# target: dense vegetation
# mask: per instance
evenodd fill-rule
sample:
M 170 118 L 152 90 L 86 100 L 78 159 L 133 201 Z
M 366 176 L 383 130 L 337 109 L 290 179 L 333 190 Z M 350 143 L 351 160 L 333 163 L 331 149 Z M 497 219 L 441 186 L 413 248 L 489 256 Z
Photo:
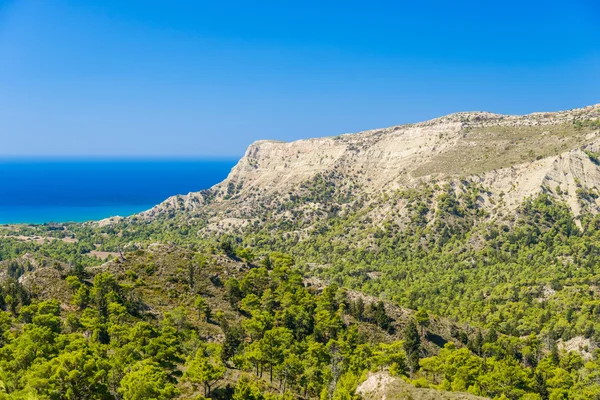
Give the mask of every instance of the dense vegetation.
M 206 219 L 167 218 L 99 227 L 84 225 L 21 227 L 18 234 L 77 239 L 75 243 L 58 240 L 44 244 L 20 241 L 14 230 L 6 229 L 0 248 L 3 269 L 0 301 L 0 398 L 86 398 L 153 399 L 206 397 L 243 399 L 274 398 L 353 399 L 355 388 L 368 371 L 385 370 L 418 386 L 497 398 L 518 399 L 592 399 L 600 397 L 598 269 L 600 218 L 587 211 L 586 204 L 598 196 L 597 190 L 577 190 L 583 213 L 577 219 L 560 199 L 560 188 L 545 188 L 545 193 L 524 203 L 515 215 L 491 218 L 480 205 L 489 198 L 484 187 L 466 179 L 447 185 L 428 185 L 387 195 L 377 201 L 390 203 L 390 214 L 381 223 L 371 224 L 368 206 L 348 198 L 348 191 L 322 175 L 278 203 L 292 218 L 274 218 L 277 208 L 259 224 L 225 234 L 196 235 L 207 223 Z M 46 294 L 18 279 L 48 268 L 58 271 L 51 285 L 68 288 L 63 296 Z M 318 220 L 301 218 L 296 206 L 309 201 L 321 206 Z M 125 253 L 104 266 L 89 253 L 94 249 Z
M 68 301 L 32 299 L 16 281 L 6 281 L 0 292 L 4 311 L 0 313 L 1 344 L 0 353 L 0 397 L 10 399 L 46 398 L 69 399 L 158 399 L 203 397 L 244 399 L 293 398 L 352 399 L 357 384 L 367 371 L 386 369 L 392 374 L 412 379 L 418 387 L 431 386 L 447 390 L 468 391 L 474 394 L 510 398 L 591 398 L 600 394 L 600 366 L 594 360 L 585 362 L 577 352 L 560 351 L 553 341 L 548 352 L 542 338 L 535 335 L 519 338 L 499 334 L 494 330 L 469 332 L 451 324 L 456 343 L 448 342 L 437 356 L 424 346 L 432 318 L 422 309 L 409 318 L 401 329 L 383 302 L 355 296 L 335 285 L 324 287 L 307 286 L 290 256 L 275 252 L 262 260 L 262 266 L 235 264 L 226 282 L 212 282 L 217 265 L 206 260 L 216 256 L 162 248 L 149 252 L 139 251 L 92 276 L 83 269 L 74 268 L 64 272 L 64 284 L 69 288 Z M 155 285 L 165 279 L 174 284 L 175 291 Z M 169 311 L 159 312 L 161 303 Z
M 161 247 L 151 252 L 138 251 L 104 269 L 96 270 L 94 276 L 82 268 L 66 269 L 59 283 L 69 288 L 63 301 L 32 299 L 14 277 L 6 280 L 0 291 L 1 306 L 5 310 L 0 312 L 0 398 L 15 399 L 45 398 L 58 399 L 159 399 L 204 397 L 246 399 L 285 398 L 354 398 L 353 392 L 362 373 L 368 369 L 387 368 L 397 375 L 417 371 L 422 348 L 416 324 L 408 324 L 406 341 L 396 341 L 388 334 L 395 329 L 382 301 L 365 303 L 361 297 L 351 301 L 346 291 L 334 285 L 327 287 L 307 287 L 289 255 L 274 253 L 263 259 L 263 266 L 233 264 L 231 277 L 223 283 L 213 274 L 218 266 L 208 260 L 213 256 Z M 161 287 L 165 278 L 173 287 Z

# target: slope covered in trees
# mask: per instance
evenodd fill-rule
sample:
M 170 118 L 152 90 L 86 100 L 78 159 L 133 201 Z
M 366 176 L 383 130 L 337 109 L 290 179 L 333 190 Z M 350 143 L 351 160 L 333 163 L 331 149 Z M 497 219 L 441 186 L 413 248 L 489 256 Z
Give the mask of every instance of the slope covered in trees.
M 62 284 L 69 288 L 62 301 L 34 294 L 20 284 L 21 279 L 37 271 L 25 271 L 5 280 L 0 290 L 3 310 L 0 314 L 0 397 L 10 399 L 32 398 L 103 399 L 236 398 L 352 398 L 360 377 L 368 370 L 390 369 L 392 374 L 406 376 L 417 372 L 421 356 L 435 353 L 435 345 L 429 342 L 424 331 L 419 333 L 412 317 L 401 317 L 401 311 L 379 301 L 350 294 L 336 285 L 316 286 L 307 284 L 290 256 L 272 252 L 257 265 L 235 261 L 236 256 L 195 252 L 171 246 L 154 246 L 151 250 L 128 253 L 127 258 L 107 263 L 100 267 L 64 269 L 60 264 L 37 268 L 58 270 L 61 274 L 51 284 Z
M 56 253 L 53 263 L 44 258 L 44 246 L 33 248 L 16 240 L 4 245 L 5 259 L 30 250 L 25 262 L 5 261 L 6 277 L 1 288 L 2 342 L 0 350 L 1 385 L 4 398 L 187 398 L 201 396 L 216 398 L 356 398 L 355 389 L 370 371 L 387 371 L 418 386 L 493 398 L 526 399 L 566 398 L 585 399 L 600 395 L 598 379 L 596 297 L 597 218 L 589 214 L 581 218 L 582 229 L 578 228 L 568 208 L 544 195 L 524 203 L 514 221 L 500 226 L 471 224 L 478 211 L 469 211 L 467 197 L 448 194 L 435 203 L 428 194 L 413 196 L 429 210 L 424 214 L 416 204 L 413 215 L 425 215 L 424 221 L 400 232 L 389 225 L 374 233 L 377 252 L 335 244 L 335 234 L 348 221 L 330 219 L 331 230 L 293 246 L 284 238 L 259 240 L 260 230 L 243 237 L 227 235 L 201 240 L 179 237 L 180 244 L 143 245 L 99 266 L 85 266 L 73 260 L 71 250 Z M 62 297 L 36 289 L 26 278 L 53 269 L 58 274 L 46 274 L 46 284 L 68 288 Z M 85 227 L 71 226 L 83 242 L 94 233 Z M 385 301 L 346 288 L 358 288 Z M 396 308 L 394 304 L 402 305 L 417 312 Z

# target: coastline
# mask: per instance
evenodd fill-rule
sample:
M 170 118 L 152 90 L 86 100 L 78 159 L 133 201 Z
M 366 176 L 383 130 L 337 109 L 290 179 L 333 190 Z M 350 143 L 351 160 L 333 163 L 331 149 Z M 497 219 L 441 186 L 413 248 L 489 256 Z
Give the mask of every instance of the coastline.
M 94 221 L 116 216 L 126 217 L 149 209 L 172 195 L 189 193 L 209 188 L 225 179 L 238 160 L 209 158 L 189 159 L 88 159 L 62 159 L 49 160 L 45 158 L 12 159 L 0 158 L 0 206 L 0 225 L 13 224 L 38 224 Z
M 99 220 L 110 217 L 118 216 L 125 217 L 150 209 L 155 204 L 145 204 L 143 205 L 109 205 L 103 206 L 99 205 L 85 206 L 55 206 L 51 205 L 27 206 L 0 206 L 0 225 L 20 225 L 52 223 L 76 223 Z

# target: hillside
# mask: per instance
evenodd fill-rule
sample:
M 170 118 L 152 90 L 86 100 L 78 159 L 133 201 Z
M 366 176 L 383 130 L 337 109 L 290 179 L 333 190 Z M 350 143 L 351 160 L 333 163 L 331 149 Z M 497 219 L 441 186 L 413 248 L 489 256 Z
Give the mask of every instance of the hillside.
M 202 192 L 174 197 L 139 215 L 84 224 L 0 226 L 0 399 L 74 398 L 135 400 L 143 398 L 282 399 L 519 399 L 600 399 L 600 267 L 600 105 L 570 111 L 513 116 L 477 112 L 453 114 L 426 122 L 333 137 L 292 142 L 256 141 L 223 182 Z
M 487 193 L 478 203 L 493 216 L 513 211 L 527 197 L 547 190 L 568 203 L 577 216 L 581 210 L 576 189 L 594 190 L 600 182 L 600 174 L 594 154 L 598 152 L 600 143 L 600 105 L 570 111 L 513 116 L 477 112 L 454 114 L 425 122 L 318 139 L 301 140 L 294 142 L 259 141 L 253 144 L 224 181 L 209 190 L 171 198 L 141 215 L 145 219 L 184 212 L 189 216 L 204 216 L 209 222 L 207 229 L 242 228 L 260 221 L 264 216 L 284 220 L 310 219 L 328 207 L 339 207 L 341 213 L 361 202 L 362 209 L 376 202 L 372 215 L 383 212 L 387 204 L 380 201 L 380 195 L 416 187 L 425 182 L 454 182 L 462 178 L 481 184 Z M 325 206 L 316 195 L 320 189 L 327 189 L 319 195 L 330 195 Z M 282 210 L 281 215 L 268 215 L 269 210 Z M 599 203 L 591 202 L 590 206 L 597 211 Z
M 348 395 L 358 383 L 355 375 L 366 367 L 378 370 L 391 368 L 398 374 L 408 370 L 410 363 L 404 354 L 402 338 L 414 319 L 414 312 L 363 294 L 323 284 L 313 279 L 304 280 L 288 255 L 272 253 L 256 265 L 230 254 L 194 252 L 174 245 L 155 244 L 96 266 L 84 268 L 29 253 L 9 261 L 2 261 L 0 278 L 0 323 L 2 338 L 0 345 L 0 399 L 44 398 L 68 391 L 76 398 L 137 398 L 141 390 L 146 398 L 198 398 L 201 392 L 215 399 L 238 399 L 314 398 L 329 391 L 328 382 L 344 378 L 350 384 L 339 389 Z M 418 347 L 421 355 L 436 355 L 445 343 L 467 336 L 468 328 L 442 318 L 432 317 Z M 359 362 L 341 375 L 326 369 L 336 362 L 332 357 Z M 244 397 L 257 390 L 265 394 L 258 397 Z M 33 340 L 37 349 L 31 354 Z

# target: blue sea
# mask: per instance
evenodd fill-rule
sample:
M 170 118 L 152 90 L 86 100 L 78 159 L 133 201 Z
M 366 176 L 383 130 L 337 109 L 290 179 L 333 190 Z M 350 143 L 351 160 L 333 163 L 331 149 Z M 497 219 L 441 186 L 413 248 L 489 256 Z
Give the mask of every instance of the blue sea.
M 103 219 L 112 216 L 126 216 L 146 210 L 173 195 L 183 194 L 208 188 L 223 180 L 237 161 L 232 159 L 208 159 L 186 160 L 94 159 L 90 160 L 70 159 L 0 159 L 0 224 L 25 223 L 78 222 Z

